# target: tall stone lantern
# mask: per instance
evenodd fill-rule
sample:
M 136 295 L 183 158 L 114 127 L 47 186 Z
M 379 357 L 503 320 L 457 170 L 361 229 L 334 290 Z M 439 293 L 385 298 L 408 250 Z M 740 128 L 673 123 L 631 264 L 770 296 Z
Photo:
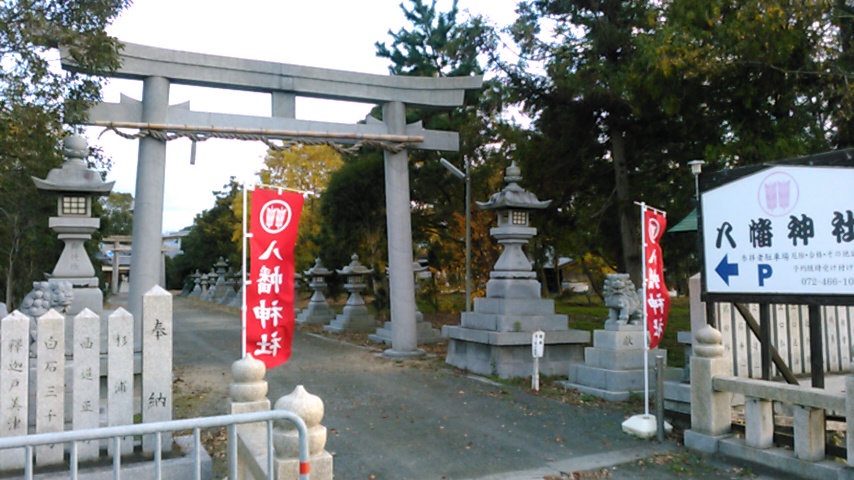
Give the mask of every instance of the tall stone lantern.
M 49 217 L 49 226 L 65 244 L 60 257 L 50 277 L 51 280 L 62 280 L 70 282 L 73 286 L 74 300 L 67 313 L 73 315 L 87 308 L 99 314 L 103 311 L 103 294 L 99 287 L 94 268 L 83 245 L 100 226 L 100 219 L 92 217 L 92 203 L 95 197 L 107 195 L 112 189 L 114 182 L 104 182 L 98 172 L 88 168 L 85 160 L 89 154 L 87 142 L 82 136 L 72 135 L 65 139 L 62 152 L 66 158 L 61 168 L 52 169 L 45 179 L 32 178 L 37 188 L 42 191 L 56 192 L 58 196 L 57 203 L 57 216 Z
M 461 326 L 445 326 L 442 332 L 449 340 L 446 362 L 458 368 L 485 375 L 496 375 L 503 378 L 532 376 L 533 364 L 531 350 L 533 332 L 543 331 L 545 335 L 545 354 L 538 364 L 542 373 L 553 375 L 567 373 L 570 363 L 583 359 L 583 348 L 589 341 L 589 333 L 569 329 L 567 316 L 554 313 L 554 300 L 540 298 L 540 284 L 523 248 L 536 234 L 536 229 L 529 224 L 529 212 L 546 208 L 551 201 L 540 201 L 534 193 L 525 190 L 517 184 L 521 179 L 520 170 L 514 162 L 505 171 L 505 187 L 485 202 L 477 202 L 481 209 L 496 211 L 498 224 L 489 231 L 504 249 L 491 272 L 486 287 L 486 298 L 475 298 L 473 311 L 461 313 Z
M 493 194 L 487 202 L 476 202 L 482 210 L 495 210 L 497 216 L 497 226 L 490 229 L 490 233 L 504 248 L 490 275 L 490 279 L 487 283 L 487 297 L 504 297 L 538 298 L 540 294 L 540 285 L 531 264 L 522 248 L 536 235 L 536 228 L 529 226 L 529 211 L 546 209 L 552 200 L 540 201 L 534 193 L 525 190 L 517 184 L 522 179 L 519 167 L 513 161 L 505 171 L 504 181 L 506 185 L 501 191 Z

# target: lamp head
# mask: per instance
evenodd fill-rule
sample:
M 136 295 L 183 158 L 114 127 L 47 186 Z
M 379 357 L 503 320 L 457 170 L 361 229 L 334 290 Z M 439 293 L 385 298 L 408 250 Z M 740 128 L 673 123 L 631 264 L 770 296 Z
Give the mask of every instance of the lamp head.
M 702 170 L 702 166 L 706 163 L 705 162 L 704 160 L 699 159 L 697 160 L 693 160 L 688 162 L 687 164 L 691 169 L 692 174 L 696 176 L 700 174 Z

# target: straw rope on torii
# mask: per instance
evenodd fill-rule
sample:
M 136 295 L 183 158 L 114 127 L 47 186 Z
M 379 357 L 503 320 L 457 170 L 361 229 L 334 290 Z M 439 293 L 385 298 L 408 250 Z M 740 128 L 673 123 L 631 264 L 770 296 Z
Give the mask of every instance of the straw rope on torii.
M 99 138 L 106 132 L 112 132 L 125 139 L 134 140 L 148 137 L 163 141 L 170 141 L 185 137 L 193 142 L 193 148 L 196 142 L 202 142 L 212 138 L 248 141 L 261 141 L 269 148 L 276 151 L 288 150 L 295 145 L 310 145 L 314 146 L 325 145 L 343 155 L 356 154 L 362 147 L 375 147 L 391 153 L 397 153 L 416 146 L 424 141 L 424 136 L 380 134 L 352 134 L 344 133 L 257 129 L 160 124 L 141 122 L 97 122 L 93 125 L 104 127 Z M 347 140 L 357 142 L 346 148 L 333 140 Z M 137 129 L 137 133 L 128 133 L 119 129 Z M 195 150 L 191 156 L 195 160 Z

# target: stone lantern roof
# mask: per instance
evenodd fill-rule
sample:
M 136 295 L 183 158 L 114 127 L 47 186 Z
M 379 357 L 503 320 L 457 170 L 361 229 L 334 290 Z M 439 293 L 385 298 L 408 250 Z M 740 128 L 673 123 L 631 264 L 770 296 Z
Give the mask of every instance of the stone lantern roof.
M 50 171 L 45 179 L 39 179 L 35 177 L 31 177 L 37 188 L 41 190 L 67 192 L 78 192 L 105 195 L 112 190 L 114 182 L 104 182 L 98 172 L 88 168 L 85 159 L 89 154 L 88 146 L 86 140 L 78 135 L 73 135 L 66 138 L 63 145 L 63 153 L 66 159 L 61 168 L 55 168 Z
M 502 210 L 511 209 L 545 209 L 551 202 L 551 200 L 540 201 L 534 193 L 525 190 L 516 183 L 522 179 L 520 170 L 513 160 L 510 166 L 505 169 L 504 182 L 508 184 L 499 192 L 493 194 L 487 202 L 476 202 L 481 209 L 485 210 L 498 209 Z
M 331 275 L 332 272 L 330 270 L 323 266 L 321 259 L 319 257 L 315 259 L 315 265 L 302 273 L 306 276 L 312 277 L 319 276 L 326 276 Z
M 354 253 L 351 257 L 351 263 L 346 266 L 340 270 L 335 271 L 340 275 L 350 276 L 357 275 L 363 275 L 372 273 L 374 269 L 370 269 L 366 267 L 359 262 L 359 256 Z

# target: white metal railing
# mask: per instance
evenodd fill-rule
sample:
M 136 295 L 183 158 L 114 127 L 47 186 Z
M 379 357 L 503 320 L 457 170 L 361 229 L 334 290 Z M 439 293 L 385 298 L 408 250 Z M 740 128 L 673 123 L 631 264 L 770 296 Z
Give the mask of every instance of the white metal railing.
M 309 456 L 308 431 L 304 420 L 293 412 L 282 410 L 270 410 L 260 412 L 246 413 L 118 426 L 0 438 L 0 449 L 23 448 L 25 457 L 25 478 L 29 480 L 33 478 L 33 451 L 35 446 L 70 443 L 70 478 L 74 480 L 78 478 L 77 444 L 80 442 L 105 439 L 113 439 L 113 478 L 119 480 L 121 475 L 121 437 L 144 435 L 155 435 L 154 461 L 155 467 L 155 480 L 161 480 L 162 458 L 161 433 L 192 429 L 195 447 L 194 462 L 194 478 L 201 479 L 201 451 L 200 430 L 205 428 L 228 427 L 229 449 L 228 455 L 229 469 L 229 478 L 238 479 L 237 425 L 251 423 L 266 422 L 267 430 L 267 466 L 268 478 L 273 478 L 273 466 L 274 454 L 272 438 L 272 426 L 274 420 L 288 420 L 296 426 L 299 436 L 299 452 L 300 480 L 309 480 Z

